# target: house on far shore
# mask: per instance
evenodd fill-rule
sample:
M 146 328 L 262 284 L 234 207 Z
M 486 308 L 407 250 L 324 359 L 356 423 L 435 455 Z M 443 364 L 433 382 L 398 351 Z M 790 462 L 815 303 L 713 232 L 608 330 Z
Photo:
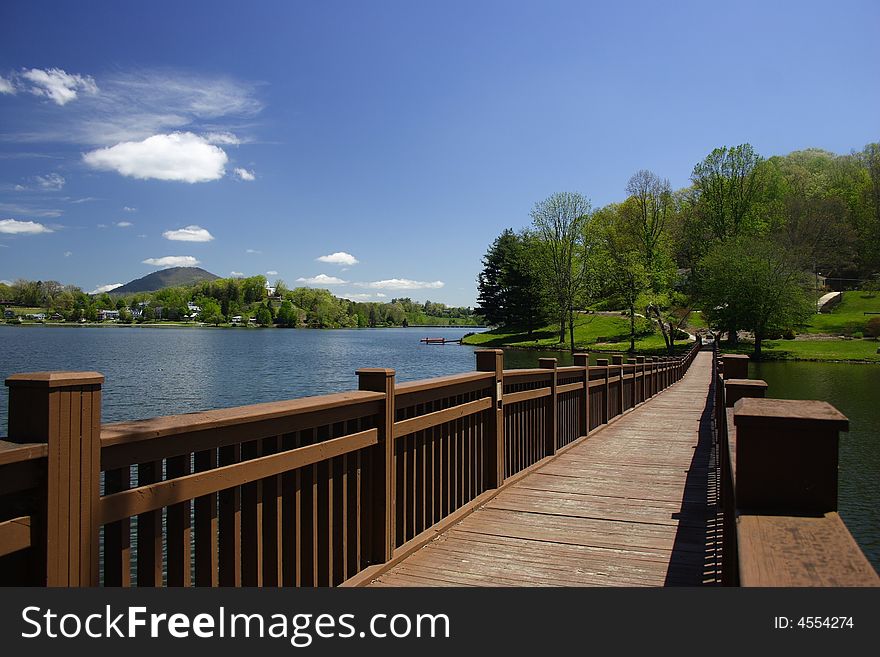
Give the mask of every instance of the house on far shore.
M 187 307 L 190 314 L 194 316 L 198 314 L 202 311 L 201 307 L 196 304 L 192 302 L 188 302 Z
M 231 322 L 234 326 L 235 325 L 241 324 L 242 320 L 242 316 L 240 315 L 236 315 L 231 318 Z
M 102 310 L 97 311 L 97 317 L 99 321 L 114 320 L 119 320 L 119 310 Z

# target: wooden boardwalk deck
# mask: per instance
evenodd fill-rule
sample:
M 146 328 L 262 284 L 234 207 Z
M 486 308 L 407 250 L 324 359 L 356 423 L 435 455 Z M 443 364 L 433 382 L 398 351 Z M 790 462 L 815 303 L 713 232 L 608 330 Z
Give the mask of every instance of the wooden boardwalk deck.
M 685 376 L 674 386 L 557 454 L 554 458 L 501 490 L 499 494 L 441 535 L 375 579 L 372 586 L 616 586 L 711 585 L 720 582 L 721 525 L 717 501 L 718 478 L 711 436 L 712 353 L 701 351 Z

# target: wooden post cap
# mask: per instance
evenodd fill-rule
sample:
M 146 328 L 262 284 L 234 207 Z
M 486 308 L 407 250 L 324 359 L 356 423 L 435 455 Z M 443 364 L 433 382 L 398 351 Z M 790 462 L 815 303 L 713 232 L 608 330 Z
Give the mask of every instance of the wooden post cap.
M 582 366 L 589 366 L 589 353 L 580 352 L 573 354 L 573 361 L 575 365 Z
M 612 355 L 612 363 L 615 365 L 619 365 L 623 364 L 623 357 L 624 356 L 616 354 Z
M 383 375 L 389 378 L 395 376 L 395 370 L 387 368 L 363 368 L 356 370 L 356 376 L 366 375 L 370 375 L 374 376 Z
M 839 431 L 848 431 L 848 419 L 827 402 L 817 401 L 741 398 L 734 406 L 734 424 L 736 428 L 736 506 L 742 510 L 770 513 L 817 515 L 837 510 Z
M 766 382 L 762 380 L 740 379 L 730 379 L 724 381 L 725 393 L 725 407 L 733 407 L 738 400 L 745 398 L 764 398 L 768 386 Z
M 556 369 L 558 364 L 557 358 L 553 357 L 554 358 L 539 358 L 539 368 L 543 368 Z
M 34 387 L 53 388 L 92 385 L 102 385 L 106 378 L 98 372 L 90 371 L 81 372 L 73 371 L 46 371 L 44 372 L 18 373 L 9 376 L 5 381 L 6 387 Z
M 597 359 L 596 362 L 597 366 L 602 367 L 606 367 L 610 364 L 608 359 Z
M 646 362 L 646 357 L 642 356 L 637 356 L 635 360 L 636 360 L 637 363 L 642 364 Z
M 734 420 L 735 426 L 744 428 L 759 425 L 777 428 L 797 428 L 799 424 L 830 431 L 849 431 L 849 419 L 828 402 L 811 400 L 764 399 L 742 398 L 734 406 Z
M 748 373 L 749 356 L 740 354 L 725 354 L 722 356 L 723 362 L 723 370 L 725 378 L 736 379 L 748 379 Z

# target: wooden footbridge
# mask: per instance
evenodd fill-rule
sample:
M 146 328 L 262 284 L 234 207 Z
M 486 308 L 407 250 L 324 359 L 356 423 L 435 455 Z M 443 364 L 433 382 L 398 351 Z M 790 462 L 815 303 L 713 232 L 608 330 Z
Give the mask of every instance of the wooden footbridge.
M 116 424 L 100 422 L 102 376 L 94 372 L 49 372 L 13 375 L 9 379 L 9 438 L 0 442 L 0 583 L 56 586 L 276 586 L 839 585 L 878 585 L 878 577 L 836 513 L 838 431 L 846 430 L 846 419 L 826 403 L 761 400 L 766 384 L 747 380 L 740 357 L 724 357 L 698 344 L 680 357 L 597 360 L 576 353 L 572 367 L 558 367 L 555 359 L 542 359 L 536 369 L 504 370 L 501 350 L 478 351 L 476 372 L 397 384 L 393 370 L 360 369 L 358 391 Z

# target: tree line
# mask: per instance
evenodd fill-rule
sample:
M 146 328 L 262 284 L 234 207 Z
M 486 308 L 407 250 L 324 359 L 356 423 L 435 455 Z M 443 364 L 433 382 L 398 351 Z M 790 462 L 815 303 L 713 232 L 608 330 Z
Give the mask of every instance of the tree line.
M 302 287 L 288 289 L 282 280 L 277 280 L 270 296 L 265 276 L 256 276 L 245 278 L 230 278 L 205 281 L 189 286 L 166 288 L 158 291 L 119 295 L 111 293 L 89 294 L 74 286 L 51 281 L 18 280 L 10 285 L 0 284 L 0 306 L 39 308 L 66 321 L 97 321 L 102 310 L 118 310 L 120 323 L 146 323 L 158 321 L 198 321 L 215 325 L 231 322 L 235 317 L 245 324 L 252 318 L 261 326 L 328 328 L 401 326 L 427 324 L 469 325 L 480 324 L 485 320 L 468 307 L 449 307 L 441 303 L 429 301 L 421 303 L 408 298 L 395 298 L 388 302 L 357 302 L 334 296 L 328 290 Z
M 710 326 L 736 342 L 738 330 L 752 333 L 758 356 L 763 340 L 794 331 L 814 310 L 820 274 L 848 287 L 876 286 L 880 264 L 880 144 L 874 143 L 845 156 L 814 148 L 764 159 L 750 144 L 716 148 L 692 168 L 689 186 L 673 191 L 668 180 L 651 171 L 639 170 L 625 184 L 625 200 L 594 209 L 586 196 L 572 192 L 556 193 L 532 207 L 530 226 L 518 231 L 505 229 L 487 250 L 478 279 L 478 311 L 492 324 L 531 332 L 551 322 L 558 328 L 559 342 L 575 349 L 574 325 L 577 312 L 586 308 L 625 309 L 630 321 L 630 347 L 634 350 L 638 315 L 649 317 L 662 335 L 670 353 L 692 309 L 699 307 Z

